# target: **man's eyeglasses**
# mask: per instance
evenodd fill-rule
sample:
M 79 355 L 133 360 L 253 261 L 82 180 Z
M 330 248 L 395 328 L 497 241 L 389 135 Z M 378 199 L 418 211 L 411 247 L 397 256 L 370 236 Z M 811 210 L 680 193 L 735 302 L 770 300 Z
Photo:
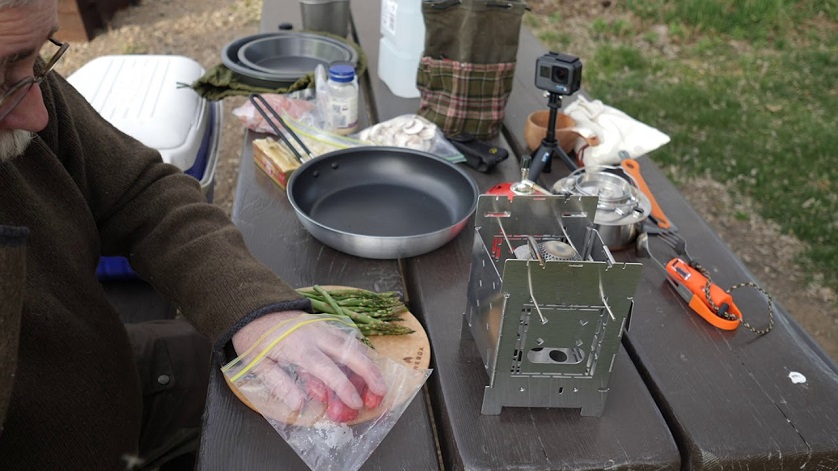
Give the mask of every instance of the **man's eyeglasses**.
M 0 84 L 0 91 L 2 91 L 2 96 L 0 96 L 0 120 L 4 119 L 23 99 L 33 86 L 41 83 L 49 72 L 53 69 L 57 62 L 69 47 L 69 44 L 60 42 L 50 36 L 49 41 L 60 49 L 47 61 L 43 70 L 21 80 L 7 88 L 2 84 Z

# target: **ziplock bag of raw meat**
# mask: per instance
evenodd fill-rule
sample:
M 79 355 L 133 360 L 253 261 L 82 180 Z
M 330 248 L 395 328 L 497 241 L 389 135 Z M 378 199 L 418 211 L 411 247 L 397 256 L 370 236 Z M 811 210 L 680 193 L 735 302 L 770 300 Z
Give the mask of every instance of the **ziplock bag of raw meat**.
M 312 470 L 358 470 L 389 432 L 430 375 L 431 370 L 413 369 L 401 362 L 384 357 L 368 347 L 362 334 L 349 317 L 321 314 L 304 314 L 278 323 L 246 352 L 223 367 L 222 371 L 237 396 L 250 407 L 261 414 Z M 316 375 L 285 359 L 295 357 L 282 349 L 290 348 L 297 349 L 302 336 L 315 334 L 329 336 L 329 357 L 351 382 L 363 400 L 361 409 L 352 409 Z M 349 359 L 359 352 L 364 353 L 372 362 L 386 385 L 383 392 L 379 381 L 377 392 L 368 387 L 360 371 L 354 371 L 345 362 L 358 364 Z M 302 404 L 287 400 L 287 387 L 297 388 L 304 394 Z

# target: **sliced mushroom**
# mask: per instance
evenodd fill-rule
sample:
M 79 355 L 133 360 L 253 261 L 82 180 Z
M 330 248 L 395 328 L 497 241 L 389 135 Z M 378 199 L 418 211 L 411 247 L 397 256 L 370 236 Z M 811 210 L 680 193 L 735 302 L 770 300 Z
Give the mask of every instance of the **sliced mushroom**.
M 403 131 L 408 134 L 413 135 L 421 133 L 426 126 L 422 122 L 417 119 L 413 119 L 404 124 Z

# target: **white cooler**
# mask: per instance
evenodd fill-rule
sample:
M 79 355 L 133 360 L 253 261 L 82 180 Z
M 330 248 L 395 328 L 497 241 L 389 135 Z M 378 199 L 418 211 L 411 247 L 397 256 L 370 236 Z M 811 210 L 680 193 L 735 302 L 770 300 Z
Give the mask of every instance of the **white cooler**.
M 198 180 L 208 201 L 212 202 L 222 122 L 221 103 L 204 99 L 188 86 L 202 76 L 205 71 L 198 63 L 188 57 L 168 55 L 114 55 L 99 57 L 87 63 L 71 75 L 67 79 L 92 105 L 102 116 L 122 131 L 160 152 L 164 161 L 174 165 Z M 103 257 L 97 272 L 101 279 L 132 278 L 136 276 L 123 257 Z

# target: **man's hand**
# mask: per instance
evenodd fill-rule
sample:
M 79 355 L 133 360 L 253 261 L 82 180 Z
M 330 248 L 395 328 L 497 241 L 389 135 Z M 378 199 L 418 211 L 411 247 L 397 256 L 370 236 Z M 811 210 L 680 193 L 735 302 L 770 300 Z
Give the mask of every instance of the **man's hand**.
M 272 396 L 279 398 L 292 410 L 301 410 L 306 397 L 304 392 L 293 378 L 282 367 L 291 367 L 319 379 L 338 396 L 343 403 L 354 409 L 361 409 L 364 404 L 359 392 L 341 368 L 341 366 L 361 377 L 370 391 L 381 396 L 386 394 L 387 386 L 377 366 L 368 356 L 370 349 L 356 338 L 335 327 L 333 322 L 313 322 L 301 325 L 300 320 L 290 320 L 287 325 L 300 325 L 273 347 L 268 354 L 253 370 L 270 387 Z M 278 323 L 306 315 L 301 311 L 288 311 L 268 314 L 252 321 L 233 335 L 232 342 L 237 354 L 241 355 Z M 280 328 L 267 338 L 276 338 L 277 333 L 286 332 L 287 328 Z M 247 356 L 251 357 L 261 352 L 261 346 Z

